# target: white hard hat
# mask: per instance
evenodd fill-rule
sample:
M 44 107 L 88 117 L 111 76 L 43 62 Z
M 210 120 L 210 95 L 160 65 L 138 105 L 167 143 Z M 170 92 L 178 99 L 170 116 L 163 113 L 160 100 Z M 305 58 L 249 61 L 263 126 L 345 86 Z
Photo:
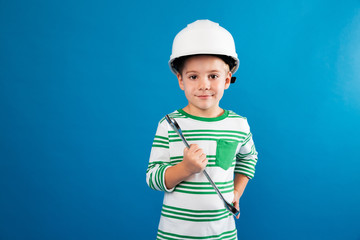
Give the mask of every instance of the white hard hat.
M 198 20 L 186 26 L 187 27 L 180 31 L 176 36 L 173 42 L 172 51 L 169 62 L 170 67 L 173 73 L 177 74 L 177 70 L 175 68 L 173 63 L 175 59 L 180 57 L 203 54 L 215 55 L 219 55 L 232 58 L 234 62 L 232 67 L 230 70 L 233 74 L 236 72 L 239 66 L 239 60 L 235 49 L 235 45 L 234 40 L 231 34 L 217 23 L 213 22 L 209 20 Z

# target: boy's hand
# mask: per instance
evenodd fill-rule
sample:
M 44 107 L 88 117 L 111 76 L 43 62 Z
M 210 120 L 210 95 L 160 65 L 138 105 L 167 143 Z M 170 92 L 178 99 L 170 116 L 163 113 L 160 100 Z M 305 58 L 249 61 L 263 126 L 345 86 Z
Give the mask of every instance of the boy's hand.
M 208 162 L 206 155 L 200 147 L 196 144 L 192 144 L 191 143 L 190 148 L 185 148 L 184 151 L 184 155 L 182 163 L 183 163 L 185 169 L 191 174 L 199 173 L 200 172 L 204 170 Z
M 206 155 L 203 151 L 199 146 L 195 144 L 191 144 L 189 148 L 184 148 L 184 155 L 183 159 L 180 163 L 170 167 L 165 171 L 165 184 L 168 189 L 171 189 L 178 185 L 181 182 L 185 180 L 190 176 L 194 174 L 202 171 L 206 166 L 208 162 Z
M 241 195 L 237 190 L 234 190 L 234 198 L 232 202 L 234 207 L 239 210 L 240 209 L 239 207 L 239 203 Z M 235 218 L 239 219 L 240 215 L 239 215 Z

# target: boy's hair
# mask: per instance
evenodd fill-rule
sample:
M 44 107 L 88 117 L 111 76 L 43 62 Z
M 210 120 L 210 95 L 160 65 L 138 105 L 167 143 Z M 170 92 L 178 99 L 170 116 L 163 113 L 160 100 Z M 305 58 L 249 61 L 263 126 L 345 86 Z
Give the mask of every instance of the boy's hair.
M 180 57 L 174 60 L 172 63 L 173 68 L 181 75 L 185 64 L 185 61 L 189 58 L 195 56 L 204 56 L 202 55 L 209 56 L 213 56 L 217 57 L 221 59 L 229 66 L 229 70 L 231 71 L 235 65 L 236 64 L 234 59 L 231 57 L 223 55 L 207 54 L 196 54 L 198 55 L 194 55 L 184 56 Z

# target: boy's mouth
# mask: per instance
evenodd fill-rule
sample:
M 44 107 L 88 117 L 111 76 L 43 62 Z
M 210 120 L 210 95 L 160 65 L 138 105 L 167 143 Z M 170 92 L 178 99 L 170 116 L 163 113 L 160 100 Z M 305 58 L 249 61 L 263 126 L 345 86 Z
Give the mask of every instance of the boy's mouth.
M 214 94 L 202 94 L 200 95 L 196 95 L 198 98 L 203 99 L 211 98 L 213 95 Z

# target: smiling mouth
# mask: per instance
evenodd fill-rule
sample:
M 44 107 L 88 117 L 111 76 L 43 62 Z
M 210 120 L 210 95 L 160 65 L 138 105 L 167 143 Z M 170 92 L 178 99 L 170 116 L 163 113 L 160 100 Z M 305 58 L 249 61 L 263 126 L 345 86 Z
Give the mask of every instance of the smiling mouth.
M 198 98 L 205 98 L 203 99 L 208 98 L 209 98 L 213 96 L 214 95 L 208 94 L 210 95 L 197 95 Z

